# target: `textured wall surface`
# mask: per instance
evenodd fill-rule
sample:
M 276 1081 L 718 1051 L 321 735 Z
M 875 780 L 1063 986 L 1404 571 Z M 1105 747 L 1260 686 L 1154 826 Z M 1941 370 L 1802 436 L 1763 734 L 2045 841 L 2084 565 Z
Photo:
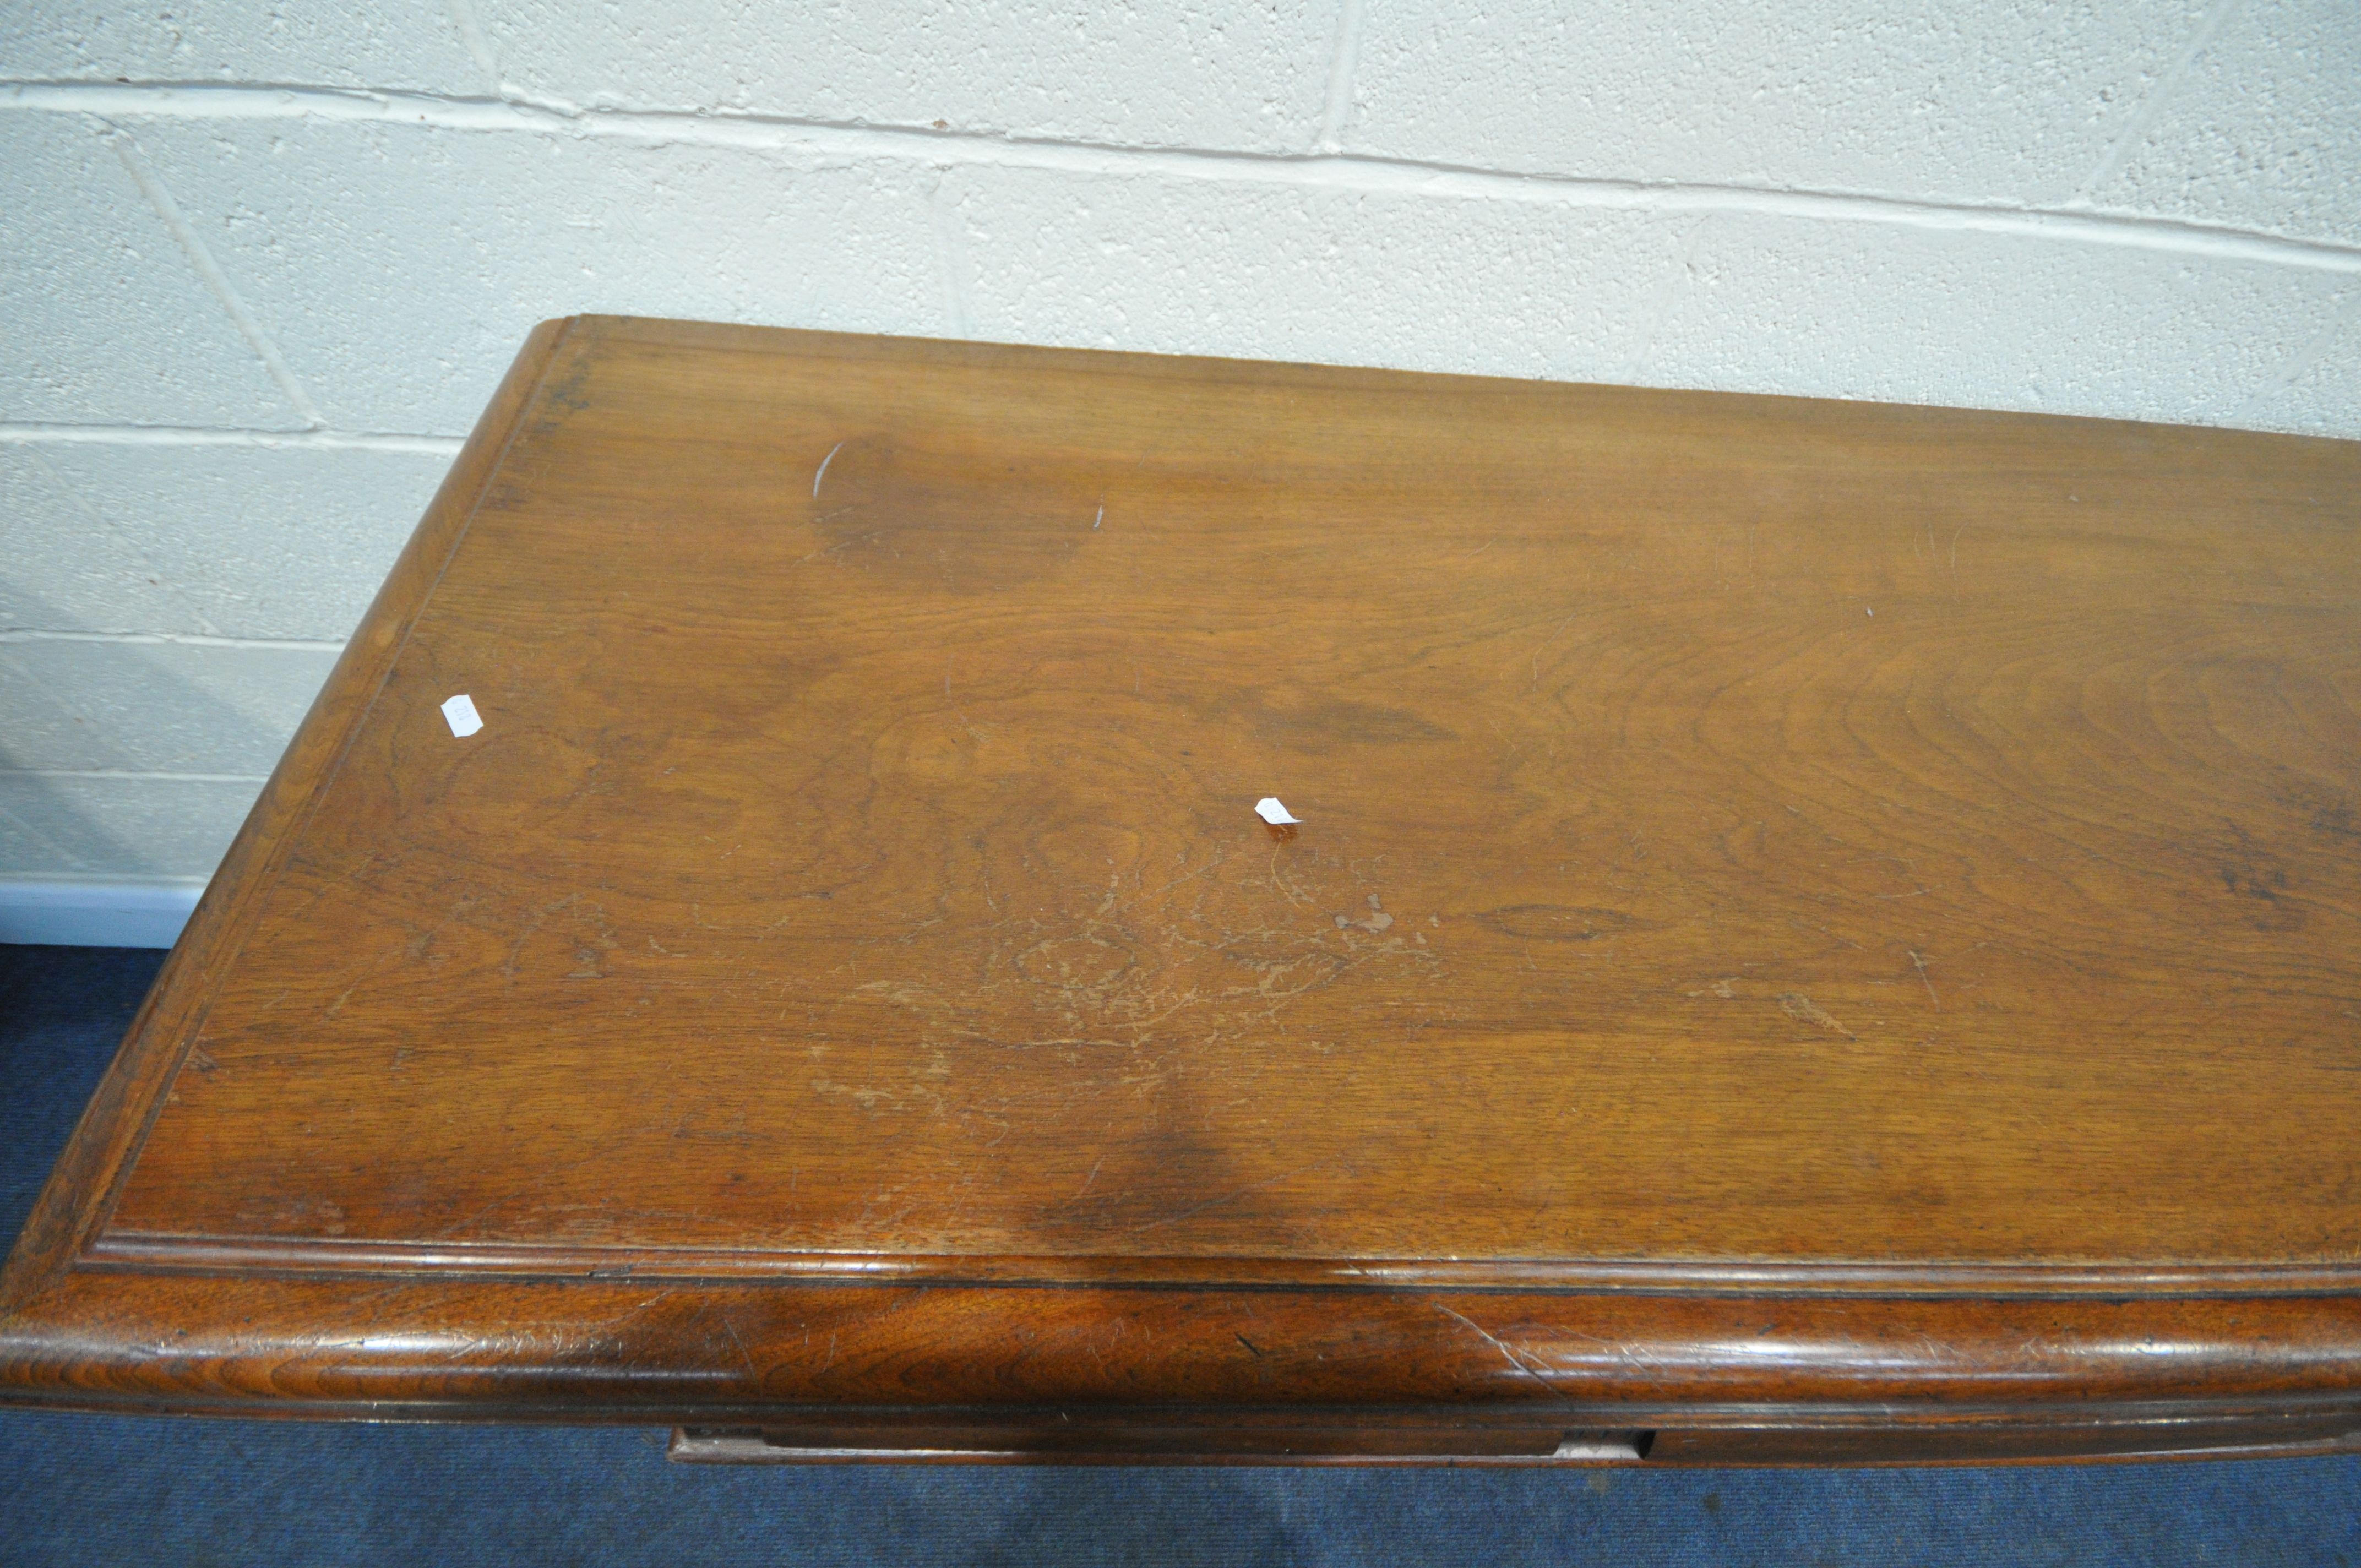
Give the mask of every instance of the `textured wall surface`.
M 2094 414 L 2361 436 L 2361 7 L 2352 0 L 2124 0 L 2124 4 L 1493 0 L 1478 9 L 1423 1 L 847 0 L 802 7 L 734 0 L 17 0 L 0 10 L 0 878 L 205 876 L 500 374 L 533 321 L 584 311 Z

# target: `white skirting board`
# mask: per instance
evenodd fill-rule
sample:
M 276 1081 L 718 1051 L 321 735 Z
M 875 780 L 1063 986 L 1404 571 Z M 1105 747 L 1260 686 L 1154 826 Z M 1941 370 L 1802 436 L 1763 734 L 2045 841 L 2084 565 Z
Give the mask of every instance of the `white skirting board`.
M 0 944 L 31 944 L 169 948 L 173 945 L 206 885 L 203 882 L 17 881 L 0 879 Z

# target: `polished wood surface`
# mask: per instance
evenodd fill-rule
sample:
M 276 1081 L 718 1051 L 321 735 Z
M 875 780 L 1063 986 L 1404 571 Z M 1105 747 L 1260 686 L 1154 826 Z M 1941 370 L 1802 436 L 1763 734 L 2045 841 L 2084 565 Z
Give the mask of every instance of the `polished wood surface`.
M 1431 1429 L 1500 1407 L 1530 1429 L 1663 1431 L 1661 1456 L 1716 1454 L 1706 1431 L 1900 1431 L 1911 1419 L 2006 1431 L 2295 1431 L 2361 1426 L 2361 446 L 2299 438 L 1994 414 L 584 319 L 543 327 L 519 361 L 208 894 L 0 1283 L 0 1393 L 77 1404 L 671 1420 L 709 1428 L 983 1408 L 1020 1427 L 1082 1406 L 1135 1434 L 1246 1409 L 1406 1411 Z M 486 727 L 455 738 L 438 704 L 464 691 Z

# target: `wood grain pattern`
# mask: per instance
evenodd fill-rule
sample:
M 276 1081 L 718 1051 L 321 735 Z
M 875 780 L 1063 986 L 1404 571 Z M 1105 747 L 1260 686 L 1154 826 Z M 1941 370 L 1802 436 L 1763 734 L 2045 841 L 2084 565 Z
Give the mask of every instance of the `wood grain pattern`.
M 2361 447 L 2298 438 L 2002 415 L 580 319 L 537 334 L 308 723 L 131 1036 L 0 1288 L 0 1390 L 32 1398 L 602 1416 L 1129 1402 L 1472 1408 L 1569 1400 L 1616 1430 L 1743 1406 L 1792 1423 L 1904 1398 L 2056 1421 L 2196 1400 L 2219 1419 L 2337 1421 L 2359 1408 L 2361 878 Z M 202 1340 L 163 1370 L 127 1350 L 169 1322 Z M 464 690 L 487 728 L 455 740 L 437 705 Z M 1249 809 L 1274 793 L 1304 820 L 1282 838 Z

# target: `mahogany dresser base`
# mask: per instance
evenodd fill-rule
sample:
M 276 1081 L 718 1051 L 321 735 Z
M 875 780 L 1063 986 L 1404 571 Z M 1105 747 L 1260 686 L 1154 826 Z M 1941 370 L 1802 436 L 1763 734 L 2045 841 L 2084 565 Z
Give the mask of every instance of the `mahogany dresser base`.
M 536 329 L 258 799 L 0 1272 L 0 1401 L 105 1411 L 676 1426 L 679 1461 L 1564 1465 L 1963 1463 L 2339 1452 L 2361 1417 L 2361 445 L 2290 436 L 1951 411 L 584 318 Z

